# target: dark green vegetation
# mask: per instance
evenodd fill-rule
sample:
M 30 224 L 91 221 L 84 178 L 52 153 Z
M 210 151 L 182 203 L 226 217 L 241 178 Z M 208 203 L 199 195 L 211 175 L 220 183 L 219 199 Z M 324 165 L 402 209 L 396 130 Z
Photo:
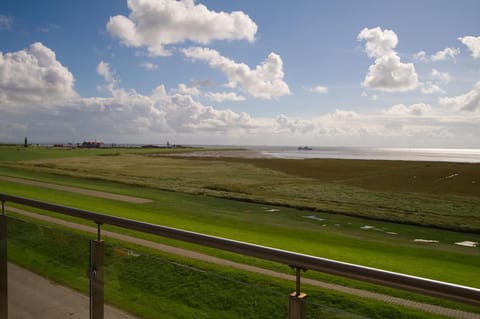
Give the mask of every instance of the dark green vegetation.
M 454 245 L 462 241 L 480 241 L 478 215 L 480 204 L 479 195 L 465 193 L 465 183 L 454 184 L 457 178 L 465 175 L 475 180 L 480 166 L 467 164 L 322 160 L 294 160 L 174 158 L 158 157 L 158 150 L 139 149 L 133 150 L 71 150 L 18 149 L 6 147 L 0 149 L 0 175 L 18 177 L 152 199 L 152 203 L 139 205 L 2 181 L 0 187 L 2 192 L 154 223 L 305 253 L 440 280 L 479 287 L 480 249 Z M 235 255 L 165 240 L 165 242 L 244 262 L 283 271 L 289 270 L 267 262 L 256 261 Z M 416 188 L 406 182 L 411 174 L 430 178 L 430 189 L 427 182 Z M 349 281 L 307 272 L 305 276 L 353 284 Z M 414 239 L 438 240 L 440 243 L 417 243 Z M 340 298 L 340 308 L 349 308 L 348 302 Z M 446 187 L 438 187 L 448 183 L 453 190 L 449 193 Z M 390 189 L 386 180 L 399 181 L 393 184 Z M 436 195 L 433 186 L 443 190 Z M 452 178 L 444 178 L 454 174 L 460 174 Z M 372 303 L 372 309 L 378 307 L 377 303 Z M 476 190 L 478 185 L 470 182 Z M 353 283 L 363 288 L 367 286 Z
M 123 247 L 116 245 L 107 245 L 105 262 L 106 290 L 106 300 L 144 318 L 255 318 L 264 319 L 285 317 L 287 300 L 292 284 L 258 275 L 243 273 L 224 269 L 211 265 L 158 254 L 138 247 Z M 88 242 L 90 238 L 86 236 L 25 222 L 17 219 L 9 219 L 9 245 L 10 259 L 21 265 L 84 292 L 88 292 L 88 281 L 85 275 L 85 270 L 88 264 Z M 359 298 L 346 297 L 333 293 L 327 293 L 309 286 L 308 318 L 435 318 L 437 317 L 393 306 L 375 303 Z

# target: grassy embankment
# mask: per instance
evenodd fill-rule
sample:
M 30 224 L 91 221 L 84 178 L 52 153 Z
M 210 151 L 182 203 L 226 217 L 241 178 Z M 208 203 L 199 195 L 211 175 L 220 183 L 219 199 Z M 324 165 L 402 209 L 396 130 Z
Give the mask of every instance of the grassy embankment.
M 387 161 L 250 159 L 223 159 L 167 158 L 115 152 L 95 153 L 91 155 L 111 155 L 91 158 L 81 151 L 82 157 L 73 157 L 78 150 L 66 151 L 53 151 L 58 158 L 66 154 L 69 158 L 35 159 L 36 154 L 24 157 L 33 160 L 9 162 L 8 166 L 35 171 L 113 181 L 165 190 L 286 206 L 322 212 L 328 212 L 388 221 L 470 232 L 480 233 L 480 219 L 476 216 L 480 203 L 480 165 L 475 164 Z M 14 154 L 5 158 L 16 158 Z
M 431 228 L 406 226 L 392 223 L 375 222 L 332 214 L 315 213 L 280 207 L 274 207 L 202 196 L 194 196 L 173 192 L 162 192 L 159 188 L 187 192 L 230 197 L 239 196 L 235 188 L 240 186 L 253 192 L 257 188 L 261 190 L 267 184 L 273 187 L 279 184 L 306 187 L 309 181 L 315 184 L 315 180 L 300 178 L 294 175 L 261 167 L 263 160 L 256 163 L 236 163 L 232 161 L 208 161 L 152 158 L 138 155 L 127 155 L 115 153 L 119 155 L 104 157 L 59 159 L 30 161 L 15 164 L 16 169 L 3 168 L 1 174 L 14 175 L 122 193 L 154 199 L 154 204 L 132 205 L 93 198 L 87 202 L 83 196 L 63 192 L 31 188 L 10 183 L 2 183 L 10 193 L 46 200 L 77 207 L 117 214 L 123 216 L 262 244 L 337 259 L 479 287 L 474 278 L 479 265 L 478 249 L 464 248 L 453 245 L 455 241 L 478 240 L 478 235 L 444 231 Z M 439 207 L 443 207 L 442 201 L 454 201 L 453 206 L 462 199 L 468 198 L 475 205 L 475 198 L 456 195 L 437 198 L 424 192 L 408 196 L 425 197 Z M 124 186 L 112 183 L 42 174 L 37 171 L 74 175 L 150 186 L 150 188 Z M 384 193 L 399 199 L 402 195 L 354 188 L 366 198 L 365 193 L 378 196 L 394 208 L 402 205 L 387 202 Z M 426 245 L 411 242 L 415 238 L 441 239 L 442 243 Z M 460 213 L 451 215 L 451 222 L 464 218 L 468 209 L 460 209 Z M 339 187 L 334 183 L 325 183 L 324 189 Z M 359 228 L 366 225 L 375 225 L 375 229 L 366 230 Z M 435 222 L 437 216 L 429 216 L 428 212 L 423 214 Z M 322 220 L 308 219 L 303 216 L 314 216 Z M 335 192 L 331 190 L 326 195 L 333 196 Z M 358 200 L 363 198 L 353 191 Z M 239 183 L 232 184 L 232 177 Z
M 286 313 L 287 297 L 292 285 L 284 281 L 250 273 L 248 274 L 222 267 L 150 251 L 141 247 L 126 246 L 110 239 L 106 249 L 106 284 L 105 288 L 106 300 L 143 318 L 253 318 L 265 319 L 284 317 Z M 33 269 L 41 274 L 86 293 L 88 289 L 88 281 L 85 275 L 85 269 L 88 262 L 88 236 L 30 223 L 15 219 L 9 219 L 10 259 L 27 268 Z M 308 318 L 442 318 L 442 317 L 359 298 L 321 290 L 313 287 L 305 287 L 309 294 L 307 312 Z

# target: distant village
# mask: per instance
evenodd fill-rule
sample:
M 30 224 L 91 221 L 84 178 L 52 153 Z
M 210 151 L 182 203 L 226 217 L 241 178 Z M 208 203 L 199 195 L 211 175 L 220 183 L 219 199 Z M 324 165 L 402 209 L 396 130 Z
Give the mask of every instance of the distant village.
M 88 141 L 84 141 L 81 143 L 66 143 L 44 144 L 29 144 L 27 136 L 24 140 L 24 147 L 46 146 L 56 148 L 64 148 L 68 149 L 77 148 L 136 148 L 134 147 L 143 148 L 183 148 L 186 146 L 176 144 L 172 144 L 168 141 L 164 144 L 157 144 L 159 145 L 151 144 L 146 145 L 136 144 L 122 144 L 112 143 L 107 144 L 103 142 L 98 140 Z

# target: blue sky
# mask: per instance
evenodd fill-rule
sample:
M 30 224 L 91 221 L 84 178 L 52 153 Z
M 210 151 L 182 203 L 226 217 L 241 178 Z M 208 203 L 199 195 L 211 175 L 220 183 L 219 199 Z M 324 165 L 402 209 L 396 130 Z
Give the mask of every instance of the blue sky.
M 79 142 L 90 139 L 121 143 L 164 143 L 168 140 L 184 144 L 238 144 L 423 147 L 479 148 L 480 98 L 480 1 L 402 1 L 222 1 L 126 0 L 102 1 L 32 1 L 4 0 L 0 7 L 0 142 L 21 141 L 26 134 L 32 142 Z

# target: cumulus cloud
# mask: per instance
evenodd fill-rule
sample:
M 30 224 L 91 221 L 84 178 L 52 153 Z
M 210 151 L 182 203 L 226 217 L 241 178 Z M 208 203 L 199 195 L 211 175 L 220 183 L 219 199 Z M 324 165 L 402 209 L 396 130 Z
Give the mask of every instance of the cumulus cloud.
M 442 105 L 465 111 L 476 111 L 480 110 L 480 82 L 477 82 L 474 86 L 472 90 L 464 94 L 453 97 L 444 97 L 439 99 L 439 103 Z
M 214 83 L 211 79 L 201 80 L 193 79 L 191 80 L 190 81 L 191 85 L 197 87 L 211 87 L 215 84 Z
M 158 68 L 158 65 L 150 62 L 143 62 L 145 63 L 141 63 L 140 66 L 141 67 L 147 70 L 154 70 Z
M 414 59 L 420 61 L 424 62 L 428 62 L 429 60 L 425 51 L 420 51 L 416 53 L 413 56 Z
M 0 15 L 0 30 L 10 30 L 13 24 L 13 17 L 1 14 Z
M 332 113 L 306 118 L 283 115 L 275 117 L 255 117 L 247 113 L 224 109 L 218 109 L 195 100 L 195 89 L 180 83 L 176 89 L 167 90 L 162 84 L 149 94 L 141 94 L 132 89 L 119 88 L 120 78 L 109 63 L 102 61 L 97 65 L 97 73 L 104 78 L 108 97 L 81 98 L 72 90 L 73 77 L 55 58 L 54 52 L 37 43 L 30 48 L 17 52 L 0 54 L 0 139 L 4 141 L 15 141 L 20 136 L 33 136 L 38 142 L 61 141 L 78 141 L 97 138 L 109 142 L 160 143 L 168 139 L 180 143 L 251 143 L 292 144 L 312 144 L 317 143 L 349 145 L 388 145 L 405 137 L 415 141 L 428 138 L 428 144 L 435 138 L 442 146 L 446 139 L 455 142 L 468 140 L 471 145 L 476 141 L 480 117 L 469 112 L 436 119 L 427 105 L 396 106 L 380 114 L 361 114 L 347 110 L 337 110 Z M 468 94 L 443 100 L 444 104 L 479 110 L 480 83 Z M 51 89 L 44 91 L 38 89 L 48 84 L 58 84 L 56 78 L 48 75 L 55 70 L 64 75 L 69 73 L 72 79 L 67 76 L 60 82 L 70 84 L 60 92 Z M 18 83 L 22 83 L 22 98 L 17 98 Z M 219 92 L 217 96 L 207 93 L 205 97 L 222 97 Z M 40 79 L 41 85 L 26 79 Z M 435 75 L 439 78 L 446 78 L 438 71 Z M 227 95 L 233 99 L 238 97 L 237 93 Z
M 115 73 L 110 69 L 110 67 L 109 63 L 102 61 L 97 65 L 96 71 L 97 69 L 97 73 L 103 77 L 107 83 L 113 83 L 117 81 L 115 77 Z
M 246 99 L 245 97 L 237 94 L 238 93 L 232 92 L 207 92 L 206 94 L 205 92 L 205 97 L 211 101 L 218 102 L 220 103 L 226 101 L 245 101 Z
M 250 129 L 254 129 L 258 126 L 249 114 L 243 112 L 239 113 L 229 110 L 218 110 L 210 106 L 206 106 L 195 100 L 189 95 L 175 94 L 171 95 L 167 94 L 164 87 L 160 85 L 149 98 L 155 103 L 156 108 L 162 110 L 166 123 L 170 129 L 176 132 L 194 132 L 199 134 L 207 132 L 213 132 L 217 133 L 228 132 L 233 132 L 239 129 L 245 130 Z
M 421 92 L 425 94 L 444 93 L 446 92 L 439 86 L 441 85 L 445 85 L 449 83 L 452 79 L 449 73 L 445 72 L 441 72 L 435 69 L 433 69 L 430 76 L 430 80 L 428 80 L 420 84 L 421 88 Z
M 283 80 L 284 75 L 283 70 L 283 62 L 279 55 L 272 53 L 260 64 L 254 69 L 243 63 L 238 63 L 221 55 L 218 51 L 209 48 L 191 47 L 182 50 L 184 55 L 195 60 L 201 60 L 205 61 L 213 68 L 221 70 L 227 77 L 229 81 L 227 86 L 233 88 L 240 86 L 242 90 L 256 98 L 265 99 L 270 99 L 290 94 L 289 86 Z
M 455 62 L 455 58 L 459 53 L 460 55 L 460 50 L 461 49 L 448 47 L 443 50 L 439 51 L 431 56 L 431 60 L 435 62 L 438 61 L 447 60 L 445 59 L 450 58 L 454 60 Z
M 471 52 L 471 56 L 475 59 L 476 59 L 480 58 L 480 36 L 476 37 L 472 36 L 467 36 L 458 38 Z
M 425 94 L 444 93 L 446 92 L 439 86 L 431 81 L 425 81 L 427 82 L 423 83 L 422 84 L 421 92 Z
M 394 105 L 389 109 L 385 111 L 384 110 L 384 114 L 390 115 L 401 116 L 421 116 L 427 114 L 431 112 L 432 108 L 430 105 L 423 103 L 417 103 L 419 104 L 414 104 L 407 106 L 403 104 L 400 104 Z
M 202 4 L 195 4 L 195 0 L 128 0 L 128 6 L 131 11 L 128 17 L 121 15 L 110 17 L 106 27 L 111 35 L 118 38 L 125 45 L 133 47 L 147 47 L 150 54 L 158 56 L 171 54 L 164 46 L 168 45 L 182 43 L 188 40 L 203 44 L 207 44 L 215 40 L 245 40 L 253 42 L 257 31 L 257 26 L 245 12 L 237 11 L 229 13 L 212 11 Z
M 378 27 L 372 29 L 364 28 L 357 37 L 359 41 L 366 40 L 365 49 L 368 56 L 375 59 L 374 64 L 370 66 L 367 74 L 362 84 L 366 88 L 388 92 L 397 92 L 413 90 L 418 87 L 418 77 L 413 63 L 402 63 L 397 53 L 394 49 L 398 43 L 398 36 L 391 30 L 385 30 Z
M 418 76 L 412 63 L 405 64 L 400 62 L 400 57 L 393 55 L 389 55 L 375 60 L 375 63 L 369 67 L 369 70 L 362 84 L 368 88 L 388 92 L 396 92 L 409 91 L 418 87 Z
M 321 94 L 325 94 L 328 93 L 328 87 L 322 86 L 318 85 L 320 86 L 310 87 L 305 89 L 309 92 Z
M 15 52 L 5 53 L 0 52 L 0 101 L 4 104 L 19 104 L 48 101 L 59 101 L 76 97 L 77 95 L 74 89 L 74 77 L 67 68 L 57 61 L 55 53 L 51 49 L 38 42 L 29 46 L 29 48 Z
M 433 69 L 431 73 L 431 76 L 433 80 L 441 84 L 448 84 L 452 79 L 451 75 L 447 72 L 441 72 L 435 69 Z
M 201 91 L 196 87 L 189 87 L 186 85 L 182 83 L 180 83 L 177 88 L 172 91 L 175 93 L 185 95 L 197 96 L 201 94 Z

